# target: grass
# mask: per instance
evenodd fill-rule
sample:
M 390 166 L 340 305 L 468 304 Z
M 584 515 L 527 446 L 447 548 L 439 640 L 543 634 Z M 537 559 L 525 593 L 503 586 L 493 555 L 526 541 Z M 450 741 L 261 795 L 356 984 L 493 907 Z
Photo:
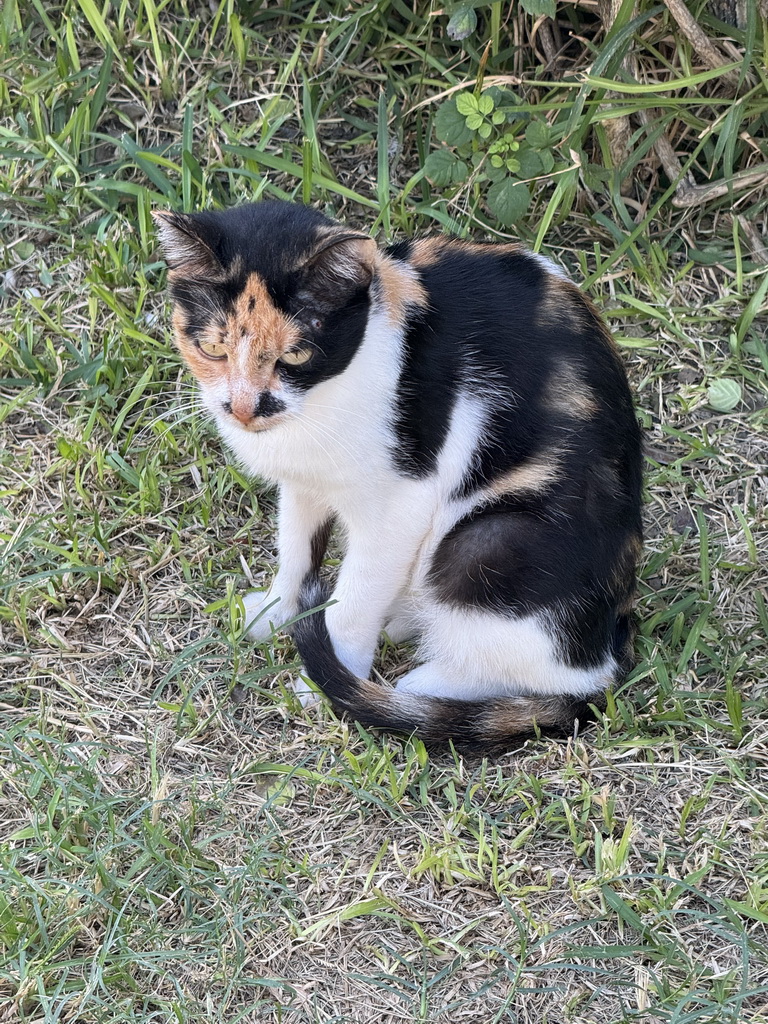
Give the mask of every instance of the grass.
M 463 45 L 445 37 L 446 18 L 424 4 L 292 2 L 276 5 L 8 0 L 0 16 L 0 167 L 3 301 L 0 312 L 0 1020 L 35 1022 L 527 1022 L 768 1022 L 768 886 L 766 497 L 768 356 L 764 251 L 768 197 L 763 183 L 683 208 L 651 148 L 662 129 L 698 185 L 758 166 L 766 154 L 765 27 L 756 16 L 729 35 L 746 72 L 736 94 L 703 66 L 663 9 L 641 0 L 604 35 L 589 7 L 558 4 L 561 63 L 544 64 L 533 17 L 494 3 Z M 383 237 L 440 229 L 495 232 L 476 182 L 436 189 L 421 172 L 447 89 L 472 88 L 490 36 L 485 76 L 513 75 L 521 99 L 551 124 L 554 171 L 536 183 L 531 209 L 513 231 L 563 262 L 602 306 L 622 346 L 647 438 L 647 543 L 639 596 L 638 667 L 599 724 L 572 742 L 535 741 L 495 762 L 426 751 L 417 740 L 370 734 L 320 708 L 303 711 L 284 686 L 296 664 L 288 641 L 256 649 L 242 640 L 241 592 L 268 579 L 274 563 L 273 497 L 227 464 L 169 344 L 163 273 L 150 225 L 152 207 L 191 209 L 270 195 L 308 200 Z M 710 407 L 711 386 L 725 378 L 739 383 L 741 399 L 729 412 Z M 630 141 L 616 166 L 609 124 L 632 113 Z M 726 31 L 699 3 L 690 5 L 714 39 Z M 677 83 L 651 94 L 636 84 Z

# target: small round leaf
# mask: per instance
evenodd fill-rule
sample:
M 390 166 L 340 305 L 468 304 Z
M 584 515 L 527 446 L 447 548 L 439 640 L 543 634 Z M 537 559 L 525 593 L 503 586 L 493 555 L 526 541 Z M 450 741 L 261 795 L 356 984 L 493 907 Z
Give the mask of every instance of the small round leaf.
M 731 378 L 720 378 L 709 385 L 707 396 L 710 407 L 720 412 L 728 412 L 734 409 L 742 401 L 742 388 L 739 382 Z

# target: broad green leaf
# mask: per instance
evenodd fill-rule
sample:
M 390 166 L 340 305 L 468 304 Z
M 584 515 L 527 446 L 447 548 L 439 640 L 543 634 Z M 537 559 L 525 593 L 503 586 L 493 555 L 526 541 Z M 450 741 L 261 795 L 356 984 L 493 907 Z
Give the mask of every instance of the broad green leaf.
M 493 106 L 498 106 L 504 99 L 510 95 L 509 90 L 504 90 L 496 86 L 491 86 L 483 91 L 483 95 L 489 97 L 493 102 Z
M 448 145 L 455 147 L 465 144 L 472 140 L 474 134 L 467 128 L 465 116 L 458 110 L 456 99 L 451 99 L 440 105 L 435 117 L 434 124 L 437 137 Z
M 496 157 L 492 159 L 497 159 L 501 162 L 496 166 L 492 161 L 484 164 L 481 172 L 490 182 L 497 182 L 510 176 L 504 158 L 500 157 Z
M 533 150 L 524 148 L 517 152 L 517 158 L 518 164 L 517 171 L 522 178 L 533 178 L 541 174 L 544 169 L 540 155 Z
M 466 179 L 468 172 L 467 164 L 447 149 L 440 149 L 429 154 L 424 164 L 424 171 L 428 180 L 438 187 L 444 187 L 462 182 Z
M 478 130 L 483 124 L 483 116 L 479 113 L 472 113 L 466 117 L 466 124 L 468 128 L 474 131 Z
M 470 5 L 463 5 L 454 12 L 449 21 L 447 28 L 447 33 L 450 38 L 456 41 L 462 40 L 468 37 L 474 31 L 477 26 L 477 16 L 475 11 Z
M 525 214 L 531 201 L 531 196 L 527 187 L 523 184 L 515 182 L 509 178 L 505 178 L 491 185 L 487 195 L 488 208 L 503 226 L 511 226 Z
M 542 162 L 544 171 L 546 173 L 550 173 L 553 169 L 555 165 L 555 159 L 553 153 L 548 149 L 540 152 L 539 156 Z
M 556 0 L 520 0 L 521 5 L 527 13 L 537 17 L 543 15 L 554 18 L 556 13 Z
M 537 120 L 533 120 L 527 126 L 525 132 L 525 138 L 529 145 L 534 149 L 544 149 L 550 147 L 550 131 L 548 125 L 544 122 Z
M 710 407 L 721 412 L 728 412 L 732 410 L 742 401 L 742 387 L 736 380 L 729 378 L 721 378 L 712 382 L 708 389 L 707 396 Z
M 478 103 L 474 94 L 467 92 L 459 94 L 456 98 L 456 106 L 459 113 L 466 117 L 470 115 L 478 112 Z
M 478 109 L 482 115 L 486 115 L 493 111 L 494 105 L 493 99 L 487 94 L 482 94 L 477 101 Z

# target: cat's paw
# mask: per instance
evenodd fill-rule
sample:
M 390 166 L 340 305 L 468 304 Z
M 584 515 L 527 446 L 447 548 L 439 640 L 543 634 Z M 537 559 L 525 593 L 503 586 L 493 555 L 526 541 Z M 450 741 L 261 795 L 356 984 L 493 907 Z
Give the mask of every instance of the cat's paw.
M 305 709 L 318 705 L 321 701 L 321 694 L 315 689 L 310 686 L 303 669 L 302 669 L 298 676 L 287 683 L 287 687 L 291 690 Z
M 249 637 L 257 642 L 262 642 L 270 638 L 275 630 L 295 616 L 296 612 L 288 604 L 272 591 L 255 591 L 243 595 L 243 602 L 245 613 L 246 630 Z
M 417 666 L 399 679 L 395 685 L 396 690 L 401 693 L 405 693 L 423 696 L 449 696 L 450 694 L 446 692 L 445 675 L 434 663 L 428 662 Z

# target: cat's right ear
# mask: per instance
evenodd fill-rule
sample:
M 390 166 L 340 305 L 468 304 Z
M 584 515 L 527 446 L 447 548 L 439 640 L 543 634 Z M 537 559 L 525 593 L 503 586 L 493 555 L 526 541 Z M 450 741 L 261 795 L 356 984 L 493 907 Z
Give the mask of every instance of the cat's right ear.
M 165 211 L 154 211 L 152 214 L 157 230 L 162 253 L 171 271 L 176 272 L 182 277 L 214 280 L 222 276 L 223 269 L 220 262 L 210 247 L 200 235 L 194 218 L 183 214 Z

